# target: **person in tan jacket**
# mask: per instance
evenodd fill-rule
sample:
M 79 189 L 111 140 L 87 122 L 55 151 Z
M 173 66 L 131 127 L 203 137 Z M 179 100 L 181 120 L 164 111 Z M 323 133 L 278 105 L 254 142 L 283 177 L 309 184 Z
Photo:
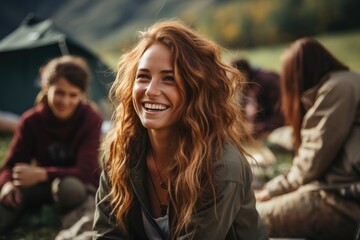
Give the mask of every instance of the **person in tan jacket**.
M 360 220 L 360 106 L 360 74 L 351 71 L 317 41 L 311 38 L 303 38 L 296 41 L 287 49 L 282 58 L 281 84 L 282 90 L 282 107 L 287 121 L 293 129 L 296 150 L 290 170 L 285 174 L 276 177 L 266 184 L 262 190 L 256 192 L 257 208 L 265 224 L 269 237 L 304 237 L 310 239 L 353 239 L 355 235 L 357 224 Z

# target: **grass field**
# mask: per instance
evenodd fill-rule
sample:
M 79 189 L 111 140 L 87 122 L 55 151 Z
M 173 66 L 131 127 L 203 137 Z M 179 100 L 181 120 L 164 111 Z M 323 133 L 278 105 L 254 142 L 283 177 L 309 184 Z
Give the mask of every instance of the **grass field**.
M 314 37 L 318 40 L 340 60 L 354 70 L 360 72 L 360 30 L 348 32 L 338 33 L 330 33 L 321 35 Z M 287 44 L 284 44 L 272 46 L 260 47 L 252 49 L 236 50 L 226 51 L 224 54 L 224 59 L 227 61 L 233 58 L 241 56 L 246 57 L 253 65 L 277 71 L 281 70 L 280 69 L 280 57 L 284 51 L 291 43 Z
M 7 134 L 8 135 L 0 135 L 0 165 L 1 165 L 3 160 L 5 157 L 11 141 L 12 136 Z

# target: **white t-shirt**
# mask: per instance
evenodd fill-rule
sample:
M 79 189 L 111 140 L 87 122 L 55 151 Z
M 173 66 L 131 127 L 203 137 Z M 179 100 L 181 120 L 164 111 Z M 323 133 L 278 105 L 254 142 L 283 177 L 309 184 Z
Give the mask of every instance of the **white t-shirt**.
M 144 225 L 145 232 L 149 239 L 154 240 L 162 240 L 161 236 L 160 236 L 156 230 L 149 221 L 146 216 L 144 212 L 142 210 L 142 217 Z M 154 218 L 153 218 L 156 223 L 168 239 L 170 239 L 169 228 L 169 220 L 168 215 L 167 213 L 164 217 Z

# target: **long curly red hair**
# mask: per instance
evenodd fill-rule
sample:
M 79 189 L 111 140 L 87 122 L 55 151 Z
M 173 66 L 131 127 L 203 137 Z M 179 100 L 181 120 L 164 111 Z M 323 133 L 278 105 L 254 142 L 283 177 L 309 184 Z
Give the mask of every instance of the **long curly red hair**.
M 170 201 L 174 211 L 174 218 L 171 231 L 173 236 L 187 230 L 192 215 L 201 199 L 204 189 L 210 186 L 215 196 L 215 190 L 212 175 L 213 161 L 221 156 L 224 143 L 231 141 L 242 151 L 241 143 L 243 139 L 248 138 L 249 134 L 245 126 L 237 95 L 243 83 L 243 76 L 234 68 L 221 62 L 220 48 L 214 43 L 180 22 L 171 20 L 158 22 L 147 30 L 139 33 L 140 39 L 136 45 L 121 57 L 118 63 L 117 77 L 111 88 L 111 98 L 116 108 L 114 116 L 114 126 L 105 143 L 106 161 L 106 168 L 111 184 L 110 196 L 114 214 L 121 229 L 126 232 L 126 217 L 134 200 L 134 192 L 129 181 L 129 169 L 133 160 L 139 158 L 139 154 L 148 140 L 147 130 L 143 127 L 135 111 L 132 101 L 132 90 L 139 60 L 148 47 L 155 43 L 162 43 L 170 49 L 173 63 L 175 80 L 179 89 L 183 103 L 181 117 L 179 121 L 174 160 L 170 168 L 170 182 L 169 187 Z

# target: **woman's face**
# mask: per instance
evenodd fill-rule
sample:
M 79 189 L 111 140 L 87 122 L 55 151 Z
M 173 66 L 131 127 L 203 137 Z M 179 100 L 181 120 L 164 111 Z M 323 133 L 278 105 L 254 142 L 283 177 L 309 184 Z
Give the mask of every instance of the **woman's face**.
M 180 117 L 181 98 L 178 87 L 174 78 L 174 72 L 171 60 L 171 54 L 169 49 L 164 45 L 159 43 L 155 43 L 148 48 L 144 53 L 139 62 L 132 94 L 134 107 L 144 127 L 148 129 L 159 130 L 170 129 L 171 131 Z
M 70 83 L 64 78 L 61 78 L 55 82 L 55 83 L 48 87 L 47 92 L 47 98 L 48 104 L 54 115 L 58 118 L 64 120 L 70 118 L 73 114 L 76 108 L 80 102 L 82 94 L 82 92 L 80 88 Z

